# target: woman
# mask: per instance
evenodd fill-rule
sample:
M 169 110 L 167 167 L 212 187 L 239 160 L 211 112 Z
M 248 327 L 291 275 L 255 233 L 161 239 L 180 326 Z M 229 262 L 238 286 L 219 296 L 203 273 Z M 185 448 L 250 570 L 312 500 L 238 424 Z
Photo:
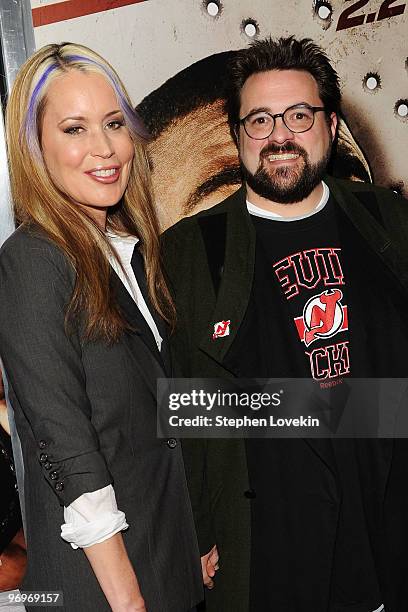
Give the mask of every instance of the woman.
M 156 379 L 169 374 L 165 324 L 173 318 L 172 304 L 159 266 L 157 225 L 151 200 L 149 171 L 143 143 L 146 135 L 121 82 L 109 64 L 92 51 L 77 44 L 48 45 L 37 52 L 22 66 L 7 105 L 7 133 L 13 195 L 19 227 L 0 252 L 0 344 L 24 458 L 28 564 L 23 590 L 62 591 L 65 611 L 115 611 L 182 612 L 191 609 L 201 598 L 199 559 L 179 446 L 176 440 L 156 439 Z

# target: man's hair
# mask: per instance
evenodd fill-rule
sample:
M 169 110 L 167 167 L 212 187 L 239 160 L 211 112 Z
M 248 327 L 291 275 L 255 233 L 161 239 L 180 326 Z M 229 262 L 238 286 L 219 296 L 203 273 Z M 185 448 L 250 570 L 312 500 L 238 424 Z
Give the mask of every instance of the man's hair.
M 311 74 L 317 82 L 319 94 L 328 116 L 333 112 L 339 113 L 341 97 L 338 76 L 324 51 L 310 39 L 306 38 L 298 40 L 291 36 L 286 38 L 273 39 L 270 37 L 252 42 L 249 47 L 238 51 L 231 59 L 229 69 L 229 86 L 227 100 L 228 119 L 232 135 L 235 136 L 235 129 L 239 121 L 240 103 L 240 94 L 245 82 L 251 75 L 272 70 L 292 70 L 305 71 Z

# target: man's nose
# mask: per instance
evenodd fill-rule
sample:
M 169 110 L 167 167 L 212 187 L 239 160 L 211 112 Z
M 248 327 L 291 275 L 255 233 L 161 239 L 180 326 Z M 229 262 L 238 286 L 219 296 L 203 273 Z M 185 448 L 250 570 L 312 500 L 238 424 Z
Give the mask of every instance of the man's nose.
M 285 124 L 282 117 L 276 117 L 275 120 L 274 128 L 268 139 L 269 142 L 273 142 L 282 143 L 288 140 L 294 140 L 294 134 Z

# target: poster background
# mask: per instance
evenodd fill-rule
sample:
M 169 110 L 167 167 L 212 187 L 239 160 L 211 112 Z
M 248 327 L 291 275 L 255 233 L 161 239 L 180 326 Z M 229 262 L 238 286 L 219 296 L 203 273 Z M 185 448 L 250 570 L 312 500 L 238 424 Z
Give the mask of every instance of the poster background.
M 348 125 L 370 167 L 374 182 L 400 191 L 408 197 L 408 166 L 406 160 L 408 128 L 408 8 L 403 0 L 241 0 L 31 0 L 37 48 L 52 42 L 72 41 L 90 46 L 107 58 L 123 77 L 136 106 L 157 89 L 156 99 L 166 105 L 164 83 L 204 58 L 211 58 L 205 66 L 214 65 L 214 80 L 208 79 L 206 86 L 216 88 L 223 79 L 222 66 L 215 54 L 243 48 L 255 37 L 296 35 L 311 37 L 326 50 L 340 76 L 343 95 L 343 111 Z M 194 117 L 179 115 L 164 130 L 167 140 L 157 138 L 151 145 L 157 206 L 163 227 L 170 225 L 182 214 L 181 208 L 187 176 L 193 185 L 200 182 L 198 158 L 207 158 L 205 172 L 211 172 L 207 162 L 216 156 L 219 164 L 236 159 L 236 151 L 230 138 L 221 105 L 216 102 L 208 105 L 203 113 Z M 13 553 L 13 571 L 20 575 L 24 567 L 23 542 L 14 541 L 17 552 Z M 200 81 L 200 71 L 190 70 L 186 76 L 191 79 L 189 93 Z M 219 190 L 203 204 L 208 207 L 223 198 L 228 191 Z M 12 588 L 12 584 L 5 582 L 0 588 Z M 370 90 L 370 82 L 378 85 Z
M 404 0 L 290 0 L 155 0 L 139 0 L 121 7 L 115 0 L 82 0 L 79 7 L 78 1 L 32 0 L 34 23 L 38 23 L 35 34 L 37 46 L 67 40 L 87 44 L 108 58 L 122 76 L 136 105 L 148 94 L 159 87 L 168 79 L 195 62 L 216 53 L 246 46 L 252 39 L 244 29 L 248 22 L 256 37 L 291 35 L 311 37 L 326 50 L 340 76 L 343 95 L 343 111 L 350 129 L 369 163 L 375 183 L 396 189 L 408 196 L 408 169 L 406 161 L 406 147 L 408 132 L 408 9 Z M 66 20 L 46 23 L 61 17 L 61 8 L 64 4 L 66 13 L 83 15 Z M 168 204 L 158 197 L 159 212 L 165 216 Z M 366 84 L 370 77 L 375 79 L 378 86 L 371 90 Z M 174 222 L 175 216 L 170 214 L 164 221 L 164 226 Z M 167 161 L 170 177 L 174 160 L 168 157 Z

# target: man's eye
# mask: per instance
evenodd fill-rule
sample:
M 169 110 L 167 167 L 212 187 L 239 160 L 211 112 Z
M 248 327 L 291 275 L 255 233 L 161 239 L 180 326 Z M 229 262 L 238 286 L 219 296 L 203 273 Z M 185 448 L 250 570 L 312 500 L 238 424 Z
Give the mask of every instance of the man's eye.
M 306 111 L 298 110 L 290 114 L 289 119 L 292 121 L 297 121 L 297 122 L 301 121 L 310 120 L 312 116 L 311 112 Z
M 65 129 L 64 128 L 64 133 L 71 135 L 78 135 L 84 129 L 80 126 L 71 126 Z
M 250 119 L 250 123 L 253 125 L 257 126 L 264 125 L 270 122 L 270 117 L 267 115 L 257 115 L 259 116 L 254 116 Z

